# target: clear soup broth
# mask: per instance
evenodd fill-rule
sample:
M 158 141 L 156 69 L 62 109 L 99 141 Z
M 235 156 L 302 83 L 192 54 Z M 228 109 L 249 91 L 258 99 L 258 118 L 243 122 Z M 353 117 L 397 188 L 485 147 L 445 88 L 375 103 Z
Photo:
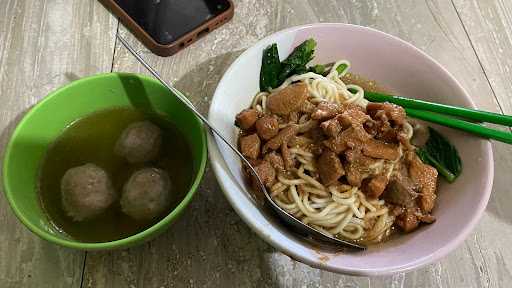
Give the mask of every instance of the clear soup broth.
M 140 232 L 157 223 L 176 207 L 186 194 L 192 182 L 193 167 L 191 150 L 183 135 L 174 124 L 159 115 L 149 114 L 130 108 L 115 108 L 94 113 L 76 121 L 65 129 L 62 133 L 48 149 L 42 163 L 39 175 L 39 196 L 41 205 L 55 229 L 74 239 L 84 242 L 104 242 L 122 239 Z M 153 167 L 165 170 L 168 174 L 172 183 L 171 196 L 171 204 L 167 210 L 151 220 L 136 220 L 123 213 L 118 200 L 102 214 L 91 220 L 75 221 L 67 215 L 62 206 L 60 183 L 64 174 L 68 169 L 91 162 L 104 169 L 110 176 L 115 190 L 120 195 L 124 185 L 132 173 L 144 167 Z M 148 120 L 162 129 L 162 142 L 159 154 L 155 160 L 141 164 L 132 164 L 114 153 L 114 145 L 124 129 L 131 123 Z

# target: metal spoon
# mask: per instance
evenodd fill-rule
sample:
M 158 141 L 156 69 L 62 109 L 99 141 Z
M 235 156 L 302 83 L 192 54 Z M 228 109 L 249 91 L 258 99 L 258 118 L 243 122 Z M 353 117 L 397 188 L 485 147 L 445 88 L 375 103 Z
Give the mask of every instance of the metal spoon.
M 249 167 L 251 172 L 255 177 L 261 190 L 264 194 L 268 202 L 282 220 L 294 228 L 299 233 L 306 236 L 310 236 L 314 239 L 325 243 L 346 246 L 359 250 L 363 250 L 367 247 L 329 236 L 303 223 L 299 220 L 285 211 L 275 203 L 269 194 L 253 166 L 250 163 L 241 153 L 238 149 L 231 144 L 202 114 L 196 110 L 194 106 L 188 102 L 186 97 L 178 90 L 163 80 L 159 73 L 148 64 L 134 49 L 127 41 L 117 34 L 117 37 L 120 41 L 137 60 L 158 80 L 167 88 L 199 118 L 208 126 L 213 133 L 214 133 L 233 150 L 238 157 Z

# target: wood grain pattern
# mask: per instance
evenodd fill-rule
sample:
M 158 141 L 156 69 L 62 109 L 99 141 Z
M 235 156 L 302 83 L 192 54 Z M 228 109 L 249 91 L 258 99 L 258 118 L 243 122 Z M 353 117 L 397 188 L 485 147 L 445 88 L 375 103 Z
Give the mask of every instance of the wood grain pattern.
M 99 72 L 110 71 L 112 61 L 113 41 L 118 22 L 106 12 L 96 1 L 16 0 L 0 1 L 0 87 L 2 103 L 0 107 L 0 147 L 4 147 L 12 130 L 26 110 L 52 90 L 76 78 Z M 43 241 L 28 231 L 14 216 L 4 197 L 0 197 L 0 287 L 80 287 L 85 253 L 61 248 Z
M 510 72 L 512 65 L 512 2 L 500 0 L 488 1 L 468 1 L 452 0 L 458 12 L 458 16 L 464 25 L 466 33 L 476 54 L 484 73 L 490 84 L 494 97 L 498 101 L 501 112 L 512 115 L 512 102 L 510 97 L 512 89 L 512 78 Z M 487 209 L 490 221 L 484 226 L 487 233 L 494 231 L 503 231 L 504 235 L 496 240 L 499 245 L 505 245 L 500 249 L 486 249 L 488 245 L 495 246 L 494 242 L 482 239 L 480 246 L 480 254 L 489 268 L 486 269 L 491 277 L 487 278 L 490 285 L 508 285 L 512 279 L 512 250 L 502 241 L 512 235 L 510 227 L 512 220 L 512 212 L 507 204 L 512 202 L 512 196 L 510 192 L 510 184 L 509 173 L 512 163 L 512 146 L 494 142 L 495 168 L 494 190 Z
M 249 229 L 227 203 L 213 174 L 209 169 L 191 206 L 170 230 L 147 244 L 127 250 L 106 252 L 83 253 L 56 247 L 41 240 L 27 231 L 14 217 L 4 198 L 0 196 L 0 287 L 364 287 L 508 287 L 512 281 L 512 250 L 509 243 L 512 239 L 512 217 L 509 172 L 512 167 L 512 147 L 497 142 L 494 146 L 495 162 L 495 182 L 492 197 L 485 215 L 476 229 L 461 247 L 441 261 L 416 271 L 385 277 L 353 277 L 317 270 L 292 260 L 269 246 Z M 512 113 L 510 68 L 512 63 L 512 4 L 507 0 L 409 0 L 356 0 L 346 1 L 324 0 L 237 0 L 234 20 L 174 56 L 163 58 L 153 55 L 143 47 L 121 26 L 118 31 L 129 40 L 164 77 L 181 89 L 202 112 L 206 113 L 214 90 L 222 74 L 241 52 L 262 37 L 290 26 L 318 22 L 345 22 L 373 27 L 392 34 L 412 43 L 435 58 L 455 76 L 472 96 L 479 109 Z M 117 21 L 94 0 L 2 0 L 0 4 L 0 87 L 2 103 L 0 107 L 0 147 L 4 147 L 10 133 L 24 111 L 53 89 L 78 77 L 111 70 L 148 74 L 115 40 Z M 85 259 L 84 275 L 81 269 Z
M 466 32 L 477 54 L 485 73 L 502 108 L 506 113 L 511 113 L 512 109 L 512 100 L 510 96 L 512 89 L 512 78 L 511 74 L 512 70 L 512 2 L 505 0 L 484 1 L 472 0 L 468 1 L 462 0 L 452 0 L 465 27 Z
M 196 199 L 180 221 L 163 236 L 145 245 L 122 252 L 92 253 L 88 255 L 84 278 L 86 287 L 106 286 L 121 287 L 348 287 L 502 287 L 510 278 L 511 273 L 506 268 L 508 255 L 501 252 L 506 246 L 503 235 L 493 235 L 492 231 L 503 231 L 511 240 L 509 224 L 491 211 L 485 215 L 478 228 L 462 247 L 440 262 L 414 272 L 402 273 L 389 277 L 351 277 L 317 270 L 296 262 L 274 250 L 256 236 L 243 224 L 224 199 L 212 173 L 208 171 Z M 286 27 L 315 22 L 346 22 L 374 27 L 405 39 L 428 53 L 444 65 L 474 97 L 475 102 L 482 109 L 498 111 L 498 105 L 463 27 L 451 2 L 442 0 L 416 1 L 383 0 L 325 1 L 246 1 L 236 1 L 235 17 L 232 22 L 173 57 L 163 58 L 150 54 L 121 28 L 120 32 L 128 38 L 164 76 L 189 95 L 193 103 L 206 113 L 210 98 L 222 73 L 241 51 L 262 37 Z M 119 46 L 114 59 L 114 70 L 147 73 Z M 496 155 L 502 158 L 511 149 L 497 144 Z M 497 166 L 511 167 L 509 160 L 497 160 Z M 506 189 L 504 184 L 494 190 Z

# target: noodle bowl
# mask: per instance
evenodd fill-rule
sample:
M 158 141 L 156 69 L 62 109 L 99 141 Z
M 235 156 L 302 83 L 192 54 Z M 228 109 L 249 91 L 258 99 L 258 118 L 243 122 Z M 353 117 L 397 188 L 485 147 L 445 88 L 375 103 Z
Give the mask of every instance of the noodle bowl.
M 244 222 L 264 240 L 292 258 L 312 266 L 332 271 L 362 275 L 388 274 L 411 269 L 439 259 L 460 244 L 477 222 L 487 201 L 492 180 L 492 162 L 490 144 L 446 129 L 439 130 L 457 146 L 463 160 L 479 158 L 480 169 L 468 164 L 464 172 L 454 184 L 440 183 L 436 205 L 431 213 L 439 220 L 430 225 L 420 224 L 420 228 L 409 234 L 403 234 L 395 216 L 392 237 L 388 237 L 385 243 L 375 245 L 371 244 L 369 249 L 361 253 L 334 253 L 329 249 L 311 246 L 309 242 L 303 241 L 270 210 L 261 206 L 264 195 L 253 189 L 238 158 L 215 137 L 211 137 L 212 166 L 226 196 Z M 209 112 L 210 122 L 233 135 L 232 143 L 240 145 L 240 139 L 256 131 L 234 127 L 233 122 L 239 113 L 250 108 L 251 101 L 258 91 L 272 92 L 268 89 L 258 89 L 260 83 L 261 52 L 275 42 L 279 48 L 279 54 L 285 57 L 292 52 L 295 44 L 309 37 L 317 38 L 319 46 L 315 53 L 315 63 L 329 62 L 336 59 L 349 59 L 352 64 L 351 72 L 356 68 L 361 77 L 350 73 L 342 78 L 343 83 L 360 85 L 365 91 L 386 93 L 381 84 L 395 92 L 427 101 L 441 102 L 446 101 L 446 95 L 450 95 L 450 103 L 472 107 L 468 96 L 454 79 L 442 68 L 421 52 L 395 38 L 366 28 L 341 24 L 315 24 L 286 30 L 266 38 L 244 52 L 223 76 L 213 98 Z M 307 148 L 315 143 L 305 143 L 299 146 L 314 154 L 317 171 L 323 167 L 317 153 Z M 299 134 L 289 144 L 290 149 L 305 138 L 317 141 L 313 136 Z M 386 48 L 386 57 L 380 57 L 382 50 L 375 50 L 376 44 Z M 343 151 L 338 155 L 345 169 L 347 160 Z M 313 66 L 311 70 L 326 76 L 329 70 L 318 70 Z M 410 66 L 427 68 L 428 76 Z M 272 186 L 278 182 L 279 169 L 271 186 L 266 186 L 269 193 Z M 310 120 L 299 113 L 297 119 L 303 123 Z M 367 194 L 364 186 L 359 190 L 370 200 L 374 199 Z M 427 87 L 436 87 L 437 93 L 431 93 Z M 289 119 L 283 118 L 279 125 L 286 125 Z M 379 200 L 384 200 L 386 205 L 391 202 L 382 195 Z M 262 150 L 258 161 L 268 154 Z M 274 96 L 270 93 L 267 97 L 267 105 Z M 415 129 L 415 140 L 418 132 L 415 123 L 410 122 Z M 312 171 L 304 172 L 318 180 Z M 346 175 L 338 181 L 346 184 Z M 391 215 L 396 215 L 393 208 L 388 208 Z M 468 205 L 481 208 L 467 210 Z M 405 158 L 409 151 L 403 146 Z M 271 154 L 282 152 L 278 150 L 270 150 Z M 268 140 L 261 138 L 261 146 Z M 374 103 L 369 103 L 370 114 Z M 271 105 L 266 110 L 274 113 Z M 393 67 L 393 74 L 386 67 Z M 300 167 L 296 158 L 296 170 Z M 287 174 L 283 174 L 284 178 L 292 178 Z

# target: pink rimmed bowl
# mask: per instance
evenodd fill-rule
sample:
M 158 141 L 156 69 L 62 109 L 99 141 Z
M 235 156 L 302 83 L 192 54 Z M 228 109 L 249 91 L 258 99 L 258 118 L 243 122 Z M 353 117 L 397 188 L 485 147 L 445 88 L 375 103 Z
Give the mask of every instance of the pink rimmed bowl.
M 351 253 L 335 253 L 315 247 L 298 237 L 282 224 L 271 211 L 262 208 L 247 192 L 249 188 L 242 176 L 239 159 L 217 138 L 210 135 L 209 142 L 211 165 L 228 200 L 239 215 L 259 236 L 279 250 L 293 258 L 314 267 L 335 272 L 357 275 L 380 275 L 408 271 L 439 260 L 461 244 L 478 222 L 484 211 L 491 192 L 493 176 L 493 160 L 490 142 L 459 131 L 437 127 L 456 146 L 463 161 L 463 173 L 452 185 L 440 180 L 437 204 L 433 213 L 437 221 L 412 233 L 395 238 L 385 243 L 370 247 L 367 251 Z M 227 136 L 232 143 L 236 143 L 237 131 L 233 124 L 235 116 L 239 111 L 249 106 L 252 98 L 259 89 L 259 74 L 263 49 L 272 43 L 277 43 L 282 60 L 296 45 L 309 38 L 314 38 L 318 43 L 313 63 L 325 63 L 343 59 L 349 60 L 352 65 L 351 71 L 376 81 L 398 94 L 441 103 L 476 108 L 470 97 L 453 76 L 436 61 L 412 45 L 388 34 L 369 28 L 352 25 L 333 23 L 329 24 L 314 24 L 290 28 L 271 35 L 259 41 L 240 55 L 223 76 L 214 94 L 209 113 L 209 120 Z

